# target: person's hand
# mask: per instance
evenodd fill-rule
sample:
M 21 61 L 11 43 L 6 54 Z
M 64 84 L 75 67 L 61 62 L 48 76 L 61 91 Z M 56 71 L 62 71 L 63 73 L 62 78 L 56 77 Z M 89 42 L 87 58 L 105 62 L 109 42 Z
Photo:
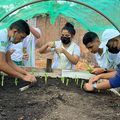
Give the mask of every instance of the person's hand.
M 37 81 L 34 75 L 28 74 L 24 76 L 23 79 L 25 81 L 33 83 L 37 82 Z
M 92 92 L 94 89 L 91 83 L 85 83 L 83 87 L 85 91 Z
M 29 76 L 31 76 L 32 81 L 36 81 L 35 82 L 37 81 L 34 75 L 33 75 L 29 73 L 26 74 Z
M 55 43 L 53 42 L 48 42 L 47 45 L 48 47 L 53 48 L 55 47 Z
M 102 68 L 95 68 L 90 72 L 93 74 L 100 74 L 104 72 L 105 70 Z
M 91 84 L 99 80 L 100 79 L 100 75 L 96 75 L 98 76 L 95 76 L 89 79 L 89 83 L 91 83 Z
M 64 48 L 62 47 L 60 48 L 56 48 L 55 50 L 57 54 L 62 53 L 64 52 Z
M 30 56 L 26 53 L 24 54 L 23 55 L 23 59 L 28 61 L 29 57 Z

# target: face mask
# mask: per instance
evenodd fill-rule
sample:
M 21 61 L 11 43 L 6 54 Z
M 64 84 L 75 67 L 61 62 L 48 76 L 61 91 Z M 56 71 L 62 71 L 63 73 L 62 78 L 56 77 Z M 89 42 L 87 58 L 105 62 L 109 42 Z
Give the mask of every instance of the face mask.
M 113 48 L 108 48 L 108 51 L 111 53 L 115 54 L 119 53 L 120 49 L 119 51 L 116 46 L 115 48 L 111 47 Z
M 61 37 L 61 40 L 63 44 L 69 44 L 71 42 L 70 37 Z
M 15 41 L 15 37 L 11 37 L 10 40 L 10 42 L 14 42 Z
M 16 34 L 15 32 L 14 37 L 13 35 L 10 39 L 10 42 L 14 43 Z

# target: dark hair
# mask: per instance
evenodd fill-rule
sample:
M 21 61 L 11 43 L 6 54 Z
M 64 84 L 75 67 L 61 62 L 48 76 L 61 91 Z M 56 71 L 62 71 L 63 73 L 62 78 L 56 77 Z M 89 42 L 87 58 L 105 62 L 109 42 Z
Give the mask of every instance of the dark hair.
M 68 30 L 69 33 L 73 36 L 74 36 L 76 32 L 73 25 L 70 23 L 68 21 L 62 29 L 63 30 Z
M 9 28 L 12 29 L 14 28 L 18 30 L 18 32 L 23 32 L 27 34 L 28 36 L 30 33 L 30 29 L 28 24 L 23 20 L 19 20 L 11 24 Z
M 84 35 L 83 40 L 83 44 L 86 45 L 89 43 L 94 41 L 96 37 L 97 39 L 98 37 L 98 35 L 94 32 L 88 32 Z

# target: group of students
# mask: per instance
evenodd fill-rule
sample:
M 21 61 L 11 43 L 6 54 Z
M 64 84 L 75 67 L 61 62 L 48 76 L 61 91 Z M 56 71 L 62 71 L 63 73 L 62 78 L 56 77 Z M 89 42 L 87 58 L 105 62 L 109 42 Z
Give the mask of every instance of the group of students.
M 83 42 L 86 47 L 91 52 L 94 54 L 95 54 L 96 61 L 97 61 L 100 68 L 96 68 L 91 72 L 97 75 L 93 77 L 89 80 L 89 82 L 84 85 L 84 89 L 87 91 L 94 91 L 96 89 L 101 90 L 99 89 L 104 89 L 115 88 L 120 87 L 120 52 L 119 54 L 120 48 L 120 32 L 114 29 L 106 29 L 103 33 L 101 38 L 103 42 L 100 42 L 99 38 L 96 33 L 92 32 L 89 32 L 85 34 L 83 38 Z M 103 79 L 103 81 L 101 82 L 97 82 L 101 79 Z
M 120 54 L 119 56 L 120 44 L 120 32 L 116 30 L 112 29 L 108 29 L 103 32 L 102 37 L 102 41 L 104 42 L 101 42 L 97 34 L 93 32 L 88 32 L 84 35 L 83 40 L 83 42 L 86 47 L 91 53 L 95 54 L 96 61 L 98 62 L 99 68 L 93 68 L 95 69 L 91 72 L 97 75 L 89 80 L 89 82 L 84 85 L 84 89 L 87 91 L 94 91 L 94 89 L 106 89 L 111 88 L 120 87 L 120 64 L 119 60 Z M 14 62 L 16 62 L 13 58 L 17 58 L 13 56 L 17 56 L 21 58 L 23 58 L 19 56 L 26 56 L 24 55 L 26 54 L 22 55 L 22 50 L 18 55 L 17 49 L 15 52 L 11 52 L 11 48 L 22 46 L 23 48 L 24 44 L 22 43 L 27 43 L 24 45 L 27 45 L 29 50 L 28 49 L 29 53 L 27 60 L 29 58 L 30 60 L 34 58 L 35 43 L 39 44 L 40 42 L 39 37 L 40 39 L 41 34 L 31 27 L 23 20 L 19 20 L 9 25 L 11 26 L 7 29 L 0 30 L 0 71 L 2 71 L 8 74 L 22 79 L 26 81 L 32 82 L 36 82 L 36 80 L 35 76 L 30 74 L 26 71 L 14 64 Z M 80 56 L 80 49 L 78 45 L 73 41 L 75 36 L 76 32 L 73 25 L 69 23 L 66 23 L 64 27 L 62 28 L 61 32 L 61 36 L 59 40 L 51 42 L 49 42 L 44 45 L 37 50 L 40 53 L 53 52 L 54 56 L 52 67 L 54 69 L 73 69 L 76 64 L 78 63 Z M 31 33 L 39 40 L 37 41 L 33 40 L 31 44 L 32 46 L 30 47 L 30 40 L 26 37 L 30 37 Z M 96 82 L 101 79 L 104 79 L 104 81 L 100 83 Z M 11 60 L 12 57 L 13 60 Z

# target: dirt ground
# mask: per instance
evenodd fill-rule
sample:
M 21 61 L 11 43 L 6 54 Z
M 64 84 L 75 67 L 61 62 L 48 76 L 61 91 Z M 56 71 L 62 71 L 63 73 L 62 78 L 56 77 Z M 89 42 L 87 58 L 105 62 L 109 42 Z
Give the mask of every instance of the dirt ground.
M 0 86 L 0 120 L 120 120 L 120 98 L 117 96 L 109 92 L 105 91 L 103 91 L 99 93 L 87 93 L 80 89 L 80 87 L 75 85 L 74 83 L 71 83 L 67 86 L 61 83 L 61 81 L 57 79 L 49 79 L 47 84 L 44 84 L 43 78 L 38 78 L 38 83 L 34 86 L 23 92 L 18 91 L 20 90 L 18 89 L 26 83 L 18 83 L 18 86 L 15 86 L 13 79 L 9 78 L 6 78 L 4 83 L 4 87 Z

